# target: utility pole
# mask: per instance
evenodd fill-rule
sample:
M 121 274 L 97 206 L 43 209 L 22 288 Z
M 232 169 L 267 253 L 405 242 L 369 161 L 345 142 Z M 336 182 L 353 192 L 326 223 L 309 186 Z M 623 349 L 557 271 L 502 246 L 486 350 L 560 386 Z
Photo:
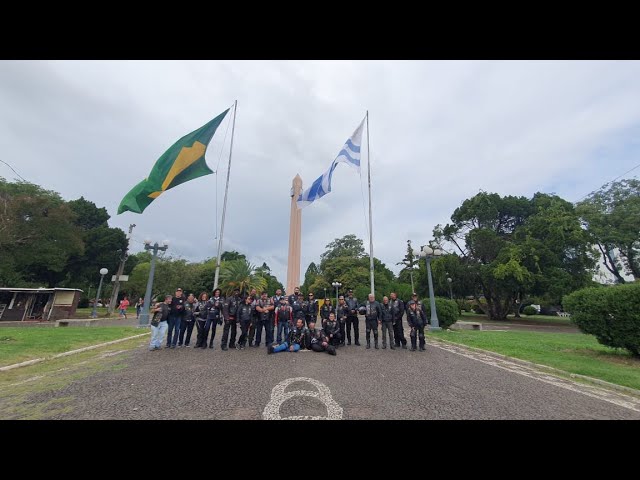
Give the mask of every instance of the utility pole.
M 133 224 L 129 224 L 129 231 L 127 237 L 127 246 L 121 260 L 116 276 L 113 291 L 112 297 L 110 302 L 108 310 L 108 314 L 111 315 L 116 307 L 115 306 L 118 297 L 120 282 L 120 277 L 123 273 L 124 268 L 128 255 L 129 243 L 133 228 L 137 225 Z

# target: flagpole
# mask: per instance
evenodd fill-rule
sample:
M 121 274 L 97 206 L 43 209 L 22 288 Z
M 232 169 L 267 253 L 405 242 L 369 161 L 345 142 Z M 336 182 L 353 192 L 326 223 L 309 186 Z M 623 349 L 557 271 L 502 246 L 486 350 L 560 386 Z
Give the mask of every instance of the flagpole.
M 234 114 L 232 128 L 232 135 L 230 143 L 230 149 L 226 182 L 224 199 L 223 204 L 223 208 L 220 231 L 220 235 L 216 259 L 216 265 L 213 290 L 214 289 L 218 288 L 220 265 L 220 258 L 222 250 L 222 245 L 224 226 L 227 203 L 229 181 L 230 177 L 230 171 L 234 136 L 237 105 L 237 100 L 234 101 Z
M 370 293 L 375 294 L 374 275 L 374 270 L 372 230 L 372 215 L 371 192 L 371 181 L 370 158 L 369 130 L 369 124 L 368 109 L 366 113 L 367 127 L 367 138 L 368 180 L 369 208 L 369 225 L 370 247 L 370 282 L 371 288 Z

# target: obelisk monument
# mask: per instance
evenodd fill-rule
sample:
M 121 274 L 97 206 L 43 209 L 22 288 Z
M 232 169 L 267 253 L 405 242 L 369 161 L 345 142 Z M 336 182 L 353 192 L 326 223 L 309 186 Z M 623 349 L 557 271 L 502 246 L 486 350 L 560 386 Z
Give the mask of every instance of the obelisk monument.
M 301 209 L 298 209 L 296 202 L 302 192 L 302 180 L 298 173 L 292 181 L 291 198 L 290 229 L 289 241 L 288 260 L 286 291 L 287 295 L 293 294 L 295 287 L 300 286 L 301 239 Z

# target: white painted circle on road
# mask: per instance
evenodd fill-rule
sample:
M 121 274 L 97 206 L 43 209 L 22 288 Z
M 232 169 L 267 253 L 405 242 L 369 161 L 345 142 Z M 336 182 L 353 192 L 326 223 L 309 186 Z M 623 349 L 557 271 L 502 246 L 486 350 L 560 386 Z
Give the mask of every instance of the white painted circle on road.
M 322 383 L 314 379 L 306 377 L 297 377 L 284 380 L 276 385 L 272 390 L 270 399 L 263 412 L 263 419 L 268 420 L 341 420 L 343 415 L 343 410 L 333 398 L 328 387 Z M 294 416 L 282 418 L 280 415 L 280 408 L 285 401 L 291 398 L 299 396 L 317 398 L 327 407 L 327 416 Z M 319 391 L 298 390 L 287 392 L 284 391 L 288 386 L 297 382 L 306 382 L 311 384 Z

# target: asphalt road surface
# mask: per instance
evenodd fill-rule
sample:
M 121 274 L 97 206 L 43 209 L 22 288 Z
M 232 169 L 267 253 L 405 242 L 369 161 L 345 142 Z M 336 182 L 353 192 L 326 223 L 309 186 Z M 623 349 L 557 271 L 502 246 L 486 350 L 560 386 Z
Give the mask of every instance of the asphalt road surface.
M 71 381 L 61 388 L 40 392 L 25 400 L 27 410 L 29 401 L 49 403 L 64 399 L 68 408 L 47 414 L 43 418 L 76 419 L 275 419 L 288 417 L 350 419 L 640 419 L 640 399 L 553 377 L 506 361 L 435 342 L 428 343 L 426 353 L 399 349 L 365 349 L 364 330 L 361 334 L 361 346 L 340 347 L 336 356 L 308 351 L 295 353 L 284 352 L 268 355 L 265 347 L 221 351 L 219 330 L 214 350 L 188 348 L 166 349 L 149 353 L 146 340 L 132 350 L 117 352 L 99 361 L 120 362 L 119 368 L 102 370 Z

